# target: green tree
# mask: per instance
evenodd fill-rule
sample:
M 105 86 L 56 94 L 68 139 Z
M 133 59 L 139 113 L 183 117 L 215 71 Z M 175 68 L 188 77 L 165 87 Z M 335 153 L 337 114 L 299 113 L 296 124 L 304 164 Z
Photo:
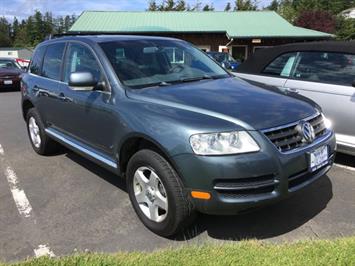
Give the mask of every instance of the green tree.
M 156 1 L 153 0 L 149 2 L 148 11 L 157 11 L 158 9 L 158 4 L 157 6 Z
M 355 40 L 355 19 L 346 19 L 340 16 L 337 18 L 336 33 L 337 39 L 342 40 Z
M 12 42 L 11 41 L 11 25 L 10 25 L 5 17 L 0 17 L 0 47 L 6 47 L 11 46 Z
M 187 10 L 187 6 L 185 1 L 183 0 L 179 0 L 176 4 L 174 8 L 174 10 L 179 11 L 185 11 Z
M 279 7 L 279 5 L 280 5 L 278 0 L 273 0 L 270 4 L 270 5 L 265 8 L 272 11 L 278 11 Z
M 281 0 L 279 7 L 278 12 L 280 15 L 291 23 L 293 23 L 297 17 L 298 15 L 298 13 L 294 5 L 294 1 L 290 0 Z
M 255 10 L 257 9 L 257 5 L 255 0 L 236 0 L 235 3 L 234 11 L 246 11 Z
M 230 2 L 227 2 L 226 7 L 225 5 L 224 11 L 229 11 L 233 8 L 232 7 Z
M 215 9 L 213 5 L 213 4 L 208 5 L 207 3 L 202 9 L 202 11 L 214 11 Z

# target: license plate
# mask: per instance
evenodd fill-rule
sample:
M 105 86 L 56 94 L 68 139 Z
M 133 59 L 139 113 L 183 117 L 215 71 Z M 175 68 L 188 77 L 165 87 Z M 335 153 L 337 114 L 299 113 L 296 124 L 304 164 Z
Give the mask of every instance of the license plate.
M 315 171 L 328 164 L 329 156 L 328 152 L 328 148 L 327 146 L 323 146 L 315 150 L 309 154 L 310 164 L 310 169 L 312 172 Z
M 11 80 L 4 80 L 4 85 L 12 85 L 13 83 L 13 81 Z

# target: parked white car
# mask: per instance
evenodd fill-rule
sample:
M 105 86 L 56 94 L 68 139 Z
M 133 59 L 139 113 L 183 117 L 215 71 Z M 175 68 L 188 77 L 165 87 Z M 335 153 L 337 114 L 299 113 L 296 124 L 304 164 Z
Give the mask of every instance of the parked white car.
M 332 124 L 336 134 L 338 149 L 339 152 L 355 155 L 355 41 L 339 42 L 331 41 L 333 42 L 318 42 L 294 44 L 281 46 L 260 50 L 238 67 L 236 75 L 241 78 L 274 86 L 292 93 L 298 93 L 311 99 L 321 106 L 326 116 Z

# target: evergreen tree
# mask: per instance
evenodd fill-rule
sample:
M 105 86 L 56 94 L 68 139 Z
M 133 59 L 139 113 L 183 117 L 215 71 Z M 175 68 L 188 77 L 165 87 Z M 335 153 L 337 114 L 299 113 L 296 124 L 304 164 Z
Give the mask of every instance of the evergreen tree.
M 208 5 L 207 3 L 202 9 L 202 11 L 214 11 L 214 9 L 213 4 Z
M 224 11 L 230 11 L 232 9 L 230 1 L 229 3 L 228 1 L 225 7 Z
M 270 5 L 265 8 L 272 11 L 278 11 L 279 5 L 279 1 L 277 0 L 273 0 L 270 4 Z
M 185 11 L 187 10 L 187 6 L 185 1 L 183 0 L 179 0 L 176 4 L 174 9 L 177 11 Z
M 255 1 L 256 0 L 236 0 L 235 3 L 234 11 L 246 11 L 255 10 L 257 9 L 257 5 Z
M 11 34 L 11 25 L 10 25 L 5 17 L 0 17 L 0 47 L 7 47 L 12 45 L 10 34 Z
M 13 21 L 12 28 L 12 40 L 14 43 L 14 39 L 15 40 L 18 33 L 20 29 L 19 21 L 18 20 L 15 16 Z
M 148 11 L 157 11 L 158 9 L 158 5 L 157 7 L 156 1 L 152 0 L 149 2 Z

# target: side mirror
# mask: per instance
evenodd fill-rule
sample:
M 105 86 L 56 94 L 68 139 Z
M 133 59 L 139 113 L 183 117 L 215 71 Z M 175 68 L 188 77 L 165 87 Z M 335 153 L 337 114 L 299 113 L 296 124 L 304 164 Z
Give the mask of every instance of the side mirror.
M 94 89 L 98 82 L 95 79 L 92 73 L 88 72 L 73 72 L 75 73 L 71 73 L 69 77 L 69 84 L 68 84 L 73 90 L 77 90 L 90 91 Z
M 20 68 L 22 69 L 22 70 L 26 72 L 27 72 L 28 68 L 25 66 L 24 66 Z

